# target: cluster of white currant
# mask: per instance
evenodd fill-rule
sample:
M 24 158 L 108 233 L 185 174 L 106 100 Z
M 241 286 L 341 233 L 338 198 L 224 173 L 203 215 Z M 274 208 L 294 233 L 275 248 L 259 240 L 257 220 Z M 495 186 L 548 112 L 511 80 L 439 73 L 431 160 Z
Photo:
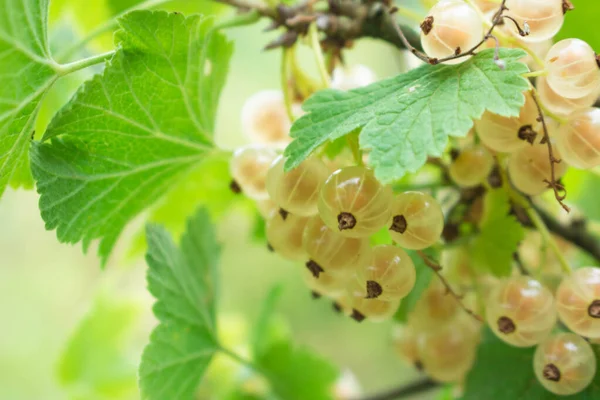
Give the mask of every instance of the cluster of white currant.
M 600 96 L 600 63 L 593 49 L 585 42 L 578 39 L 566 39 L 552 45 L 552 37 L 559 31 L 570 3 L 560 0 L 507 0 L 504 22 L 494 30 L 495 40 L 490 39 L 489 46 L 496 46 L 497 39 L 502 46 L 525 48 L 543 62 L 544 67 L 536 81 L 536 92 L 547 114 L 552 114 L 560 123 L 547 123 L 553 149 L 554 157 L 565 161 L 554 165 L 556 180 L 563 176 L 568 165 L 582 169 L 588 169 L 600 165 L 600 109 L 591 107 Z M 472 186 L 480 183 L 490 172 L 494 161 L 488 151 L 511 154 L 508 160 L 508 172 L 514 187 L 528 195 L 537 195 L 546 190 L 551 179 L 551 165 L 547 145 L 543 140 L 543 129 L 532 93 L 528 91 L 525 104 L 518 117 L 509 118 L 487 112 L 475 123 L 475 130 L 480 141 L 487 149 L 477 146 L 465 149 L 455 162 L 453 177 L 459 185 Z M 431 10 L 421 29 L 422 46 L 430 57 L 442 58 L 459 54 L 472 48 L 480 42 L 484 34 L 483 22 L 478 12 L 462 0 L 441 0 Z M 481 11 L 494 15 L 498 9 L 499 1 L 477 1 Z M 460 58 L 450 62 L 463 62 Z M 530 58 L 530 64 L 535 65 Z

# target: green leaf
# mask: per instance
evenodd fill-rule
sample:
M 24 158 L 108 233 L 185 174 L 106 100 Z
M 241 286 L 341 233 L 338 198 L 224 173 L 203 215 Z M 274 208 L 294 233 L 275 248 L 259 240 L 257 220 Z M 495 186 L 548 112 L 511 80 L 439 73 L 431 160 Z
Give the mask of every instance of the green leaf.
M 596 52 L 600 52 L 600 36 L 597 29 L 597 18 L 600 7 L 599 3 L 595 0 L 574 0 L 575 10 L 566 14 L 564 24 L 561 30 L 555 38 L 555 41 L 571 38 L 579 38 L 589 43 L 594 48 Z
M 104 264 L 124 226 L 135 216 L 155 202 L 204 159 L 214 146 L 212 139 L 217 102 L 225 79 L 232 46 L 222 35 L 212 30 L 210 20 L 197 16 L 185 18 L 181 15 L 161 12 L 140 11 L 129 14 L 119 21 L 121 29 L 115 36 L 120 48 L 102 74 L 87 82 L 66 107 L 54 118 L 45 135 L 46 142 L 33 146 L 32 167 L 40 196 L 40 211 L 48 229 L 56 229 L 59 241 L 70 243 L 82 241 L 85 251 L 93 239 L 100 239 L 99 253 Z
M 270 331 L 272 327 L 274 314 L 277 305 L 283 291 L 282 286 L 278 285 L 270 290 L 264 301 L 260 312 L 258 318 L 254 324 L 254 327 L 250 341 L 253 354 L 258 355 L 262 354 L 271 343 L 273 339 Z
M 433 270 L 427 266 L 421 257 L 414 251 L 408 251 L 409 254 L 415 266 L 416 272 L 416 279 L 414 287 L 411 291 L 402 301 L 397 311 L 394 316 L 394 319 L 399 322 L 405 323 L 410 313 L 414 308 L 422 294 L 427 288 L 434 274 Z M 437 253 L 430 249 L 424 251 L 430 258 L 437 259 Z
M 136 303 L 129 301 L 114 301 L 105 295 L 97 297 L 92 308 L 79 325 L 70 339 L 59 361 L 57 372 L 59 382 L 69 393 L 71 399 L 86 399 L 107 400 L 128 399 L 137 396 L 137 381 L 136 360 L 128 356 L 128 350 L 133 338 L 132 334 L 138 318 L 140 309 Z
M 570 396 L 557 396 L 544 389 L 535 377 L 533 369 L 533 356 L 536 348 L 520 348 L 509 346 L 496 337 L 490 330 L 486 328 L 483 336 L 483 340 L 478 349 L 475 365 L 473 367 L 467 377 L 462 400 L 493 400 L 497 399 L 502 400 L 506 399 L 517 400 L 590 400 L 600 398 L 600 367 L 592 383 L 586 390 L 578 394 Z M 599 350 L 595 348 L 597 355 Z
M 51 59 L 47 37 L 47 24 L 48 0 L 0 0 L 0 63 L 0 197 L 9 183 L 18 186 L 29 181 L 29 159 L 28 150 L 41 98 L 58 78 L 57 71 L 60 67 Z
M 514 216 L 510 215 L 510 206 L 508 194 L 502 189 L 498 189 L 487 192 L 484 201 L 485 215 L 481 223 L 479 235 L 470 243 L 471 254 L 474 266 L 483 272 L 488 272 L 499 277 L 510 276 L 512 269 L 513 255 L 525 235 L 525 231 Z
M 212 357 L 219 347 L 216 337 L 216 308 L 217 266 L 220 249 L 215 240 L 215 232 L 207 212 L 201 208 L 188 222 L 187 232 L 182 237 L 180 248 L 177 247 L 165 229 L 156 225 L 149 225 L 147 229 L 148 252 L 146 258 L 149 268 L 147 277 L 149 290 L 157 300 L 153 310 L 160 323 L 151 334 L 150 342 L 144 351 L 140 367 L 140 385 L 143 399 L 159 400 L 170 399 L 192 399 L 194 392 Z
M 524 103 L 524 91 L 528 89 L 528 81 L 519 75 L 528 71 L 528 67 L 517 61 L 526 54 L 521 50 L 500 49 L 500 56 L 508 65 L 503 71 L 493 62 L 494 50 L 490 49 L 482 52 L 461 64 L 455 65 L 425 65 L 404 74 L 347 92 L 325 90 L 318 92 L 306 101 L 302 107 L 309 113 L 294 122 L 290 135 L 295 139 L 286 149 L 286 170 L 295 167 L 320 146 L 343 136 L 357 129 L 362 129 L 359 137 L 361 149 L 370 151 L 369 165 L 374 168 L 377 178 L 386 184 L 399 179 L 406 173 L 417 171 L 425 162 L 428 156 L 441 156 L 450 136 L 465 136 L 473 125 L 473 119 L 481 116 L 485 110 L 506 116 L 516 116 Z
M 271 389 L 279 398 L 287 400 L 333 400 L 333 386 L 338 376 L 338 371 L 326 361 L 305 349 L 295 347 L 288 341 L 282 341 L 272 345 L 264 352 L 258 355 L 255 361 L 258 366 L 270 383 Z

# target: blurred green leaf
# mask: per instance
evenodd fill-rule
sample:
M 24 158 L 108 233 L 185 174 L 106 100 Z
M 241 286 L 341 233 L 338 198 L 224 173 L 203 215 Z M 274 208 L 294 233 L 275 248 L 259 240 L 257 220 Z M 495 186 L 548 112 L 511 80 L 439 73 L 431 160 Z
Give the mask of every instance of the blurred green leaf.
M 265 352 L 266 348 L 269 346 L 273 339 L 271 332 L 275 310 L 281 296 L 283 290 L 282 286 L 278 285 L 270 290 L 264 301 L 260 312 L 258 318 L 254 324 L 254 328 L 250 340 L 252 352 L 255 355 L 259 355 Z
M 512 270 L 513 253 L 517 250 L 518 245 L 525 235 L 525 231 L 514 216 L 510 215 L 510 205 L 508 194 L 502 188 L 487 192 L 484 201 L 484 210 L 485 214 L 480 226 L 480 232 L 469 245 L 470 250 L 475 268 L 482 272 L 489 272 L 498 277 L 509 276 Z
M 571 167 L 563 179 L 565 185 L 568 189 L 568 202 L 576 206 L 586 218 L 593 220 L 600 220 L 600 208 L 598 205 L 598 200 L 600 197 L 600 175 L 592 171 L 580 170 L 572 168 Z
M 255 362 L 270 383 L 271 388 L 275 395 L 282 399 L 289 400 L 326 400 L 333 399 L 333 386 L 338 376 L 338 370 L 327 361 L 321 358 L 305 349 L 294 347 L 289 341 L 282 341 L 273 344 L 262 353 L 257 355 Z
M 490 329 L 486 328 L 483 335 L 483 339 L 478 349 L 475 363 L 466 379 L 462 400 L 493 400 L 497 399 L 524 400 L 591 400 L 600 398 L 600 367 L 592 384 L 583 392 L 570 396 L 557 396 L 544 389 L 538 381 L 533 370 L 533 357 L 536 347 L 526 348 L 519 348 L 510 346 L 499 339 L 492 333 Z M 598 356 L 598 349 L 594 346 L 595 350 Z
M 600 35 L 598 32 L 598 15 L 600 8 L 597 0 L 572 0 L 576 10 L 569 12 L 565 15 L 565 21 L 561 30 L 555 38 L 555 41 L 570 38 L 578 38 L 586 41 L 594 48 L 596 52 L 600 52 Z
M 394 317 L 396 321 L 404 323 L 406 322 L 409 314 L 414 308 L 423 293 L 427 288 L 434 274 L 432 270 L 415 251 L 407 251 L 411 258 L 415 266 L 416 272 L 416 281 L 414 286 L 410 293 L 403 299 Z M 437 259 L 439 254 L 430 248 L 424 251 L 431 259 Z
M 31 159 L 38 190 L 41 195 L 40 208 L 47 229 L 57 229 L 57 237 L 62 242 L 74 243 L 82 240 L 85 251 L 92 240 L 100 239 L 99 254 L 105 262 L 122 230 L 132 218 L 157 201 L 203 160 L 214 147 L 212 138 L 217 105 L 227 72 L 233 45 L 222 35 L 212 30 L 211 21 L 198 16 L 190 17 L 162 12 L 136 11 L 120 20 L 121 29 L 117 34 L 119 49 L 103 73 L 85 84 L 67 106 L 54 118 L 45 135 L 46 142 L 34 146 Z
M 0 0 L 0 64 L 0 197 L 9 183 L 15 187 L 23 185 L 31 187 L 28 151 L 40 102 L 44 94 L 58 78 L 57 65 L 51 58 L 47 38 L 47 24 L 48 0 Z
M 177 247 L 165 229 L 156 225 L 149 225 L 147 229 L 148 252 L 146 258 L 149 267 L 148 274 L 148 288 L 157 300 L 153 310 L 160 323 L 153 331 L 148 345 L 144 351 L 140 367 L 140 384 L 143 398 L 160 400 L 171 399 L 192 399 L 194 392 L 212 357 L 219 348 L 216 336 L 217 265 L 220 252 L 215 236 L 215 232 L 207 212 L 201 208 L 189 221 L 187 229 L 181 240 L 180 248 Z
M 97 298 L 94 303 L 92 308 L 77 327 L 61 357 L 57 369 L 57 373 L 60 384 L 67 389 L 70 398 L 74 400 L 124 400 L 137 397 L 137 361 L 128 357 L 127 348 L 132 339 L 131 334 L 139 316 L 139 307 L 131 301 L 113 300 L 104 295 Z
M 481 52 L 463 63 L 455 65 L 424 65 L 407 73 L 347 92 L 329 89 L 317 92 L 302 105 L 307 113 L 296 121 L 291 128 L 291 135 L 295 140 L 285 149 L 286 169 L 294 168 L 320 146 L 358 130 L 361 149 L 369 151 L 369 163 L 373 168 L 378 179 L 385 183 L 396 181 L 409 172 L 415 172 L 424 165 L 428 156 L 440 156 L 447 144 L 449 136 L 464 137 L 473 125 L 473 118 L 478 118 L 487 110 L 505 116 L 516 116 L 524 102 L 523 92 L 528 89 L 528 81 L 519 75 L 528 71 L 527 66 L 517 61 L 525 55 L 521 49 L 500 49 L 500 58 L 508 65 L 502 70 L 493 62 L 494 50 L 490 49 Z

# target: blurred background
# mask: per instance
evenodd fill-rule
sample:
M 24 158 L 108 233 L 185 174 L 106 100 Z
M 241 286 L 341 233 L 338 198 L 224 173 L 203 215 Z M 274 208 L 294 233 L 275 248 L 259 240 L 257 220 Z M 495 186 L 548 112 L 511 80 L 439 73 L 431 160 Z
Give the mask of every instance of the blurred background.
M 46 231 L 37 206 L 38 196 L 33 190 L 9 190 L 0 198 L 0 399 L 14 400 L 95 399 L 137 399 L 136 370 L 141 352 L 155 323 L 151 311 L 153 300 L 146 290 L 142 244 L 138 235 L 144 218 L 139 218 L 123 236 L 108 265 L 102 271 L 93 247 L 86 256 L 79 247 L 57 243 L 55 233 Z M 225 341 L 243 353 L 247 335 L 267 293 L 274 285 L 281 284 L 283 291 L 278 310 L 287 322 L 296 342 L 308 347 L 331 361 L 342 370 L 352 371 L 364 393 L 371 393 L 412 381 L 419 376 L 414 369 L 403 364 L 391 350 L 391 323 L 357 323 L 334 313 L 328 300 L 313 300 L 301 278 L 300 267 L 268 252 L 264 244 L 254 239 L 254 218 L 242 207 L 219 211 L 218 233 L 223 240 L 221 267 L 220 328 Z M 279 88 L 279 51 L 265 52 L 261 50 L 275 35 L 262 33 L 264 24 L 228 30 L 226 35 L 235 42 L 235 50 L 219 110 L 216 137 L 221 148 L 232 149 L 245 143 L 240 126 L 240 110 L 246 98 L 259 90 Z M 53 47 L 59 49 L 85 35 L 114 15 L 140 1 L 134 0 L 108 0 L 78 1 L 57 0 L 51 2 L 51 34 Z M 380 79 L 396 74 L 405 68 L 403 55 L 389 45 L 364 39 L 346 54 L 348 65 L 365 64 L 374 70 Z M 51 115 L 67 100 L 82 81 L 99 70 L 95 68 L 61 81 L 47 98 L 38 122 L 37 135 L 41 134 Z M 600 41 L 599 32 L 591 21 L 600 14 L 600 3 L 572 0 L 576 7 L 584 7 L 576 19 L 569 20 L 563 35 L 568 35 L 580 21 L 577 35 L 589 41 Z M 207 0 L 171 2 L 164 8 L 188 13 L 199 12 L 227 15 L 232 10 L 215 6 Z M 109 33 L 92 42 L 83 52 L 96 52 L 111 48 L 112 40 Z M 225 379 L 234 367 L 223 361 L 216 364 L 207 379 Z M 310 72 L 314 70 L 312 56 L 299 57 Z M 418 1 L 403 3 L 420 10 Z M 439 395 L 434 391 L 420 398 L 434 398 Z

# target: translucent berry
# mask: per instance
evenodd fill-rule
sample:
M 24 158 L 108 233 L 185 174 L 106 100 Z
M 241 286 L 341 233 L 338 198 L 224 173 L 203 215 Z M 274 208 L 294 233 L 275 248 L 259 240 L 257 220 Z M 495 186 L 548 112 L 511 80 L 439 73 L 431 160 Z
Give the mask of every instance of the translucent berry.
M 505 19 L 505 24 L 508 24 L 511 32 L 525 42 L 540 42 L 551 38 L 555 36 L 561 28 L 564 21 L 563 0 L 507 0 L 506 3 L 507 10 L 505 14 L 515 19 L 523 31 L 529 34 L 525 36 L 521 36 L 517 27 L 512 21 Z
M 586 42 L 579 39 L 567 39 L 554 44 L 546 56 L 546 63 L 548 71 L 547 82 L 556 94 L 568 98 L 581 98 L 597 91 L 600 84 L 600 68 L 597 62 L 594 51 Z
M 363 268 L 358 268 L 355 275 L 359 286 L 363 286 L 363 296 L 370 299 L 378 299 L 388 301 L 404 298 L 412 289 L 416 279 L 416 273 L 414 265 L 411 259 L 405 251 L 398 247 L 390 245 L 380 245 L 373 248 L 370 261 Z
M 253 95 L 246 100 L 241 112 L 242 127 L 244 134 L 254 143 L 265 144 L 282 147 L 288 144 L 291 140 L 289 134 L 291 123 L 286 111 L 282 92 L 278 90 L 263 90 Z
M 310 158 L 303 162 L 297 167 L 287 172 L 284 172 L 285 157 L 279 156 L 272 165 L 267 176 L 267 190 L 271 198 L 282 208 L 292 213 L 303 216 L 309 216 L 317 213 L 317 206 L 320 188 L 330 174 L 329 170 L 325 164 L 318 158 Z
M 266 237 L 269 244 L 275 252 L 285 258 L 292 260 L 302 260 L 306 258 L 306 254 L 303 248 L 302 242 L 304 229 L 306 225 L 308 218 L 294 215 L 282 209 L 277 212 L 273 213 L 267 221 L 266 228 Z
M 416 330 L 409 325 L 396 325 L 393 330 L 392 336 L 393 346 L 396 353 L 402 360 L 418 369 L 422 369 L 418 347 L 418 339 L 419 335 Z
M 499 3 L 493 0 L 475 0 L 475 2 L 482 12 L 486 13 L 490 11 L 494 11 L 498 9 L 499 7 Z
M 600 96 L 600 89 L 590 93 L 590 95 L 579 98 L 570 99 L 559 95 L 550 88 L 545 77 L 538 77 L 536 83 L 536 84 L 540 99 L 545 106 L 552 112 L 559 115 L 567 116 L 574 112 L 582 109 L 586 109 L 592 106 Z
M 347 289 L 351 299 L 352 309 L 351 317 L 359 322 L 367 318 L 374 322 L 382 322 L 392 317 L 399 307 L 401 300 L 399 299 L 388 301 L 377 298 L 366 298 L 364 291 L 364 286 L 356 277 L 352 277 Z
M 340 169 L 333 173 L 327 180 L 321 190 L 318 207 L 321 217 L 329 227 L 348 237 L 365 237 L 373 234 L 380 230 L 388 221 L 390 213 L 389 205 L 393 196 L 391 188 L 380 184 L 370 170 L 359 166 L 353 166 Z
M 551 179 L 551 167 L 547 145 L 537 144 L 525 148 L 511 155 L 508 166 L 509 175 L 514 186 L 523 193 L 530 195 L 537 195 L 542 193 L 548 189 L 548 183 Z M 560 162 L 562 163 L 554 164 L 555 178 L 558 179 L 566 172 L 567 166 L 565 162 Z M 555 158 L 560 159 L 560 154 L 554 146 L 553 154 Z
M 475 120 L 475 125 L 478 136 L 485 145 L 494 151 L 503 152 L 513 152 L 522 148 L 526 147 L 541 137 L 539 123 L 537 122 L 538 112 L 535 103 L 528 91 L 525 95 L 525 103 L 518 117 L 506 117 L 488 112 L 484 113 L 480 120 Z
M 446 288 L 439 279 L 433 278 L 428 287 L 423 293 L 408 316 L 408 322 L 414 329 L 426 331 L 434 329 L 452 321 L 460 310 L 460 306 L 454 297 L 448 295 Z
M 534 357 L 534 371 L 539 382 L 549 391 L 558 395 L 570 395 L 578 393 L 585 389 L 592 381 L 596 372 L 596 358 L 592 347 L 581 337 L 571 333 L 557 333 L 547 339 L 537 347 Z
M 600 165 L 600 108 L 588 108 L 570 115 L 567 123 L 561 126 L 559 132 L 556 145 L 560 152 L 561 156 L 568 164 L 580 169 L 589 169 Z
M 469 50 L 479 43 L 484 35 L 482 21 L 474 9 L 461 0 L 441 0 L 432 7 L 428 15 L 421 25 L 421 43 L 425 51 L 429 57 L 440 59 L 462 53 Z M 450 63 L 459 63 L 467 58 L 450 61 Z
M 417 250 L 426 248 L 436 243 L 439 239 L 444 226 L 444 217 L 440 206 L 434 198 L 427 194 L 419 192 L 406 192 L 396 196 L 391 207 L 391 220 L 388 225 L 390 234 L 394 241 L 404 248 Z
M 320 272 L 317 278 L 309 268 L 304 268 L 303 275 L 304 280 L 309 288 L 319 294 L 330 297 L 335 298 L 343 294 L 346 290 L 347 285 L 351 275 L 351 273 L 343 274 L 332 274 L 325 272 Z
M 268 219 L 273 213 L 278 212 L 280 208 L 274 201 L 269 198 L 266 199 L 258 200 L 257 200 L 255 204 L 260 215 L 266 219 Z
M 332 77 L 331 87 L 340 90 L 349 90 L 369 85 L 377 80 L 373 71 L 369 68 L 363 65 L 358 64 L 350 67 L 336 67 L 333 72 Z
M 449 173 L 452 180 L 462 187 L 472 187 L 481 184 L 488 176 L 492 170 L 494 161 L 492 155 L 483 147 L 478 146 L 462 150 L 450 166 Z
M 276 151 L 264 145 L 247 145 L 236 150 L 233 155 L 230 165 L 230 169 L 231 175 L 244 194 L 248 197 L 257 200 L 263 200 L 268 198 L 268 194 L 266 188 L 266 177 L 270 166 L 277 156 Z
M 310 260 L 306 263 L 306 267 L 317 277 L 324 271 L 333 274 L 346 273 L 366 264 L 370 258 L 370 249 L 368 239 L 362 238 L 349 238 L 341 235 L 337 232 L 327 227 L 319 216 L 313 216 L 308 221 L 303 234 L 303 247 Z
M 540 282 L 526 276 L 518 276 L 502 280 L 492 291 L 487 303 L 486 316 L 488 323 L 495 334 L 504 341 L 516 347 L 528 347 L 539 343 L 549 335 L 556 322 L 556 311 L 553 297 L 549 290 L 542 286 Z
M 585 337 L 594 338 L 600 338 L 600 268 L 592 267 L 584 267 L 576 270 L 569 276 L 565 277 L 558 288 L 556 295 L 557 308 L 558 314 L 562 322 L 574 332 Z
M 418 348 L 421 362 L 426 373 L 431 377 L 437 381 L 446 382 L 456 382 L 462 380 L 466 374 L 471 368 L 474 362 L 478 340 L 472 331 L 470 326 L 466 324 L 464 318 L 459 318 L 452 323 L 419 335 L 418 342 Z

